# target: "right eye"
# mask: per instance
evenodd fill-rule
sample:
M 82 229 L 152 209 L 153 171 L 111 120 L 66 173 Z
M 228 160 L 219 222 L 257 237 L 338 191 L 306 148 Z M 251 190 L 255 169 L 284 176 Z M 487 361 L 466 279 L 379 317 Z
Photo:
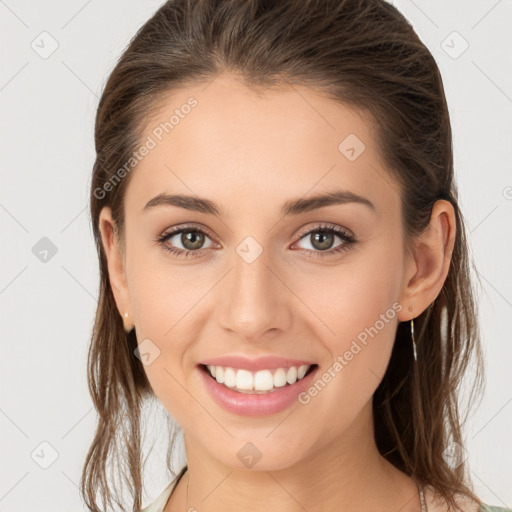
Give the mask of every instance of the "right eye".
M 204 249 L 200 247 L 204 244 L 205 237 L 209 238 L 208 234 L 200 228 L 193 226 L 185 226 L 166 232 L 157 238 L 157 242 L 167 251 L 181 257 L 195 256 L 203 253 Z M 169 246 L 167 242 L 175 238 L 177 239 Z M 175 244 L 181 244 L 183 248 L 176 247 Z

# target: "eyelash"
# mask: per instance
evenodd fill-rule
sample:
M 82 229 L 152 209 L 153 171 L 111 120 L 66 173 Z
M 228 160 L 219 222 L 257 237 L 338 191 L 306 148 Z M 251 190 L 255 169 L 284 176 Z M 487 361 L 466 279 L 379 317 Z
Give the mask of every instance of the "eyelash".
M 356 238 L 339 228 L 329 225 L 321 225 L 300 235 L 299 240 L 311 234 L 319 232 L 333 234 L 342 239 L 344 243 L 333 249 L 323 251 L 302 249 L 310 253 L 308 257 L 324 257 L 339 253 L 348 250 L 351 246 L 357 242 Z M 173 247 L 169 247 L 165 242 L 177 234 L 185 232 L 196 232 L 201 233 L 211 238 L 207 232 L 200 228 L 192 225 L 179 228 L 163 234 L 156 238 L 156 242 L 163 247 L 163 249 L 174 255 L 181 257 L 197 257 L 206 249 L 196 250 L 184 250 Z

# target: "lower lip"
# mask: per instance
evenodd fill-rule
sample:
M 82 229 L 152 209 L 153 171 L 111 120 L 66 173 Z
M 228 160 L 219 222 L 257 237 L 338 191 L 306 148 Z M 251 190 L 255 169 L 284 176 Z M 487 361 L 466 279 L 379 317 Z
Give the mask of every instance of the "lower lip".
M 302 379 L 291 385 L 286 385 L 274 391 L 262 394 L 249 394 L 236 391 L 218 383 L 201 365 L 198 369 L 208 390 L 215 402 L 228 411 L 238 415 L 255 416 L 270 415 L 284 410 L 297 400 L 299 394 L 306 390 L 310 385 L 318 369 L 318 365 L 307 375 Z

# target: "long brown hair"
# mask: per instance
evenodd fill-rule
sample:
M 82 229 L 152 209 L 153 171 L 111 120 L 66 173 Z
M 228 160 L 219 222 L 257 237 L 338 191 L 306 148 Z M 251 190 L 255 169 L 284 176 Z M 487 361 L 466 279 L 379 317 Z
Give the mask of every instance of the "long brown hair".
M 84 463 L 80 490 L 90 510 L 99 511 L 112 506 L 112 499 L 120 506 L 118 489 L 108 481 L 108 467 L 117 462 L 116 473 L 121 474 L 133 497 L 129 504 L 135 512 L 141 509 L 143 474 L 141 423 L 143 405 L 155 398 L 141 362 L 133 353 L 137 346 L 135 331 L 125 335 L 109 282 L 107 262 L 99 230 L 99 215 L 103 206 L 111 206 L 118 239 L 123 247 L 123 198 L 132 173 L 125 166 L 141 143 L 143 127 L 166 93 L 178 88 L 210 81 L 224 71 L 235 72 L 247 85 L 263 91 L 271 86 L 301 84 L 313 87 L 334 100 L 359 108 L 372 117 L 382 160 L 400 183 L 404 229 L 407 245 L 428 226 L 434 201 L 446 198 L 454 207 L 456 219 L 456 240 L 447 278 L 437 299 L 415 319 L 418 365 L 414 365 L 408 321 L 399 324 L 389 367 L 373 398 L 373 406 L 377 446 L 384 457 L 405 473 L 435 488 L 453 507 L 455 492 L 481 503 L 474 494 L 465 462 L 454 463 L 446 454 L 454 447 L 463 451 L 461 407 L 458 401 L 462 379 L 473 357 L 475 362 L 470 401 L 484 388 L 484 370 L 464 221 L 458 205 L 454 180 L 451 127 L 441 75 L 433 57 L 404 16 L 396 8 L 382 0 L 171 0 L 162 5 L 136 34 L 110 74 L 98 106 L 95 129 L 96 159 L 93 170 L 90 199 L 91 219 L 99 259 L 100 273 L 99 299 L 88 358 L 88 384 L 98 415 L 97 429 Z M 177 433 L 170 437 L 167 459 L 168 467 Z M 96 501 L 98 492 L 105 504 L 100 508 Z

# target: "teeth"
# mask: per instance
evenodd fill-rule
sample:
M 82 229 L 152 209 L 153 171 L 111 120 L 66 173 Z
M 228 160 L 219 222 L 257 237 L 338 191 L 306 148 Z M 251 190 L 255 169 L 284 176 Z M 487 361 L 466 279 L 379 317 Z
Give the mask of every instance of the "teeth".
M 252 373 L 246 370 L 241 369 L 237 371 L 235 385 L 237 389 L 249 390 L 253 390 L 253 378 Z
M 273 376 L 273 386 L 276 387 L 281 387 L 287 385 L 286 372 L 283 368 L 278 368 L 275 372 Z
M 224 385 L 228 387 L 235 387 L 236 381 L 236 374 L 234 369 L 232 368 L 227 367 L 225 370 L 224 375 Z
M 290 367 L 287 373 L 287 380 L 288 384 L 293 384 L 297 379 L 298 375 L 297 368 L 295 367 Z
M 304 366 L 300 366 L 297 371 L 297 379 L 302 379 L 309 368 L 308 366 L 302 365 Z
M 301 380 L 307 372 L 311 365 L 302 365 L 298 367 L 280 368 L 273 370 L 261 370 L 256 372 L 252 372 L 245 369 L 238 369 L 227 367 L 208 365 L 207 367 L 211 375 L 215 378 L 217 382 L 241 392 L 250 393 L 263 393 L 271 391 L 284 386 L 294 384 L 297 380 Z

